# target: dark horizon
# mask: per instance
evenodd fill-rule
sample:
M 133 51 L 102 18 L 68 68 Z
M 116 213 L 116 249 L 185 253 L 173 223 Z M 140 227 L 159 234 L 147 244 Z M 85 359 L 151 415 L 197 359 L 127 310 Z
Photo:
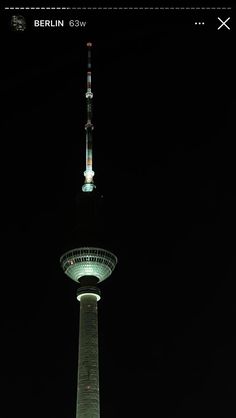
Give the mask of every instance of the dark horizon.
M 110 278 L 100 285 L 102 296 L 99 306 L 100 381 L 101 417 L 121 417 L 142 414 L 172 418 L 203 415 L 233 417 L 235 381 L 235 299 L 234 287 L 235 267 L 235 210 L 233 134 L 234 130 L 232 85 L 234 69 L 231 40 L 227 33 L 197 32 L 184 25 L 179 30 L 177 25 L 161 23 L 158 27 L 153 16 L 138 25 L 134 17 L 122 26 L 109 24 L 110 37 L 104 27 L 76 35 L 68 31 L 63 34 L 37 33 L 8 34 L 7 45 L 1 45 L 5 72 L 2 78 L 1 96 L 3 101 L 2 182 L 2 259 L 3 379 L 6 391 L 7 418 L 22 412 L 27 416 L 75 416 L 79 322 L 79 304 L 76 299 L 76 284 L 63 274 L 59 261 L 81 188 L 85 166 L 86 79 L 87 41 L 92 41 L 92 88 L 94 95 L 94 181 L 103 198 L 107 240 L 118 259 L 117 267 Z

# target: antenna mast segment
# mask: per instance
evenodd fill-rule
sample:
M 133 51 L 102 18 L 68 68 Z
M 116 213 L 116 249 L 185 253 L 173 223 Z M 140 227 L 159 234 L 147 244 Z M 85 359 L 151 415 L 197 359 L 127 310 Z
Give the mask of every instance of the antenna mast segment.
M 85 125 L 86 135 L 86 169 L 84 172 L 85 179 L 82 188 L 83 192 L 92 192 L 95 187 L 93 180 L 94 174 L 95 174 L 92 168 L 92 132 L 94 128 L 92 122 L 92 102 L 93 94 L 91 90 L 91 51 L 92 43 L 88 42 L 87 44 L 88 50 L 88 54 L 87 77 L 87 90 L 85 95 L 87 104 L 87 121 Z

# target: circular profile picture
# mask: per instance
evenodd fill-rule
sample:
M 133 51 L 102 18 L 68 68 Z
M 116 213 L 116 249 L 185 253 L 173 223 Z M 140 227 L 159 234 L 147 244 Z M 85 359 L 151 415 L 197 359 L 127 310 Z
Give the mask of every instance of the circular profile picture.
M 14 31 L 24 31 L 26 28 L 26 21 L 24 17 L 20 15 L 13 15 L 11 19 L 11 29 Z

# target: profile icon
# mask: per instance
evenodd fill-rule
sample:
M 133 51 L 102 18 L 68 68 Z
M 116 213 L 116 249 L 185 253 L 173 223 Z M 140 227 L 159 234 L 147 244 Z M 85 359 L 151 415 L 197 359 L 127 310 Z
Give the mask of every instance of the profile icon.
M 24 17 L 20 15 L 13 15 L 11 19 L 11 29 L 14 31 L 25 31 L 26 27 L 26 21 Z

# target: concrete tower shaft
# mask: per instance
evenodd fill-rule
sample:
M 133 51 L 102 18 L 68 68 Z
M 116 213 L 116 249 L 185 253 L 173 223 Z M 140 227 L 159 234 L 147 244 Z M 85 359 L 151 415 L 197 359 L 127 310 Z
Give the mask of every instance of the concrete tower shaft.
M 78 376 L 76 418 L 100 418 L 99 379 L 99 369 L 98 346 L 98 326 L 97 305 L 98 295 L 87 292 L 83 294 L 80 288 L 80 326 L 78 370 L 79 370 Z
M 76 418 L 100 418 L 99 376 L 98 339 L 98 326 L 97 303 L 100 299 L 100 290 L 96 285 L 111 275 L 117 263 L 117 257 L 112 253 L 104 249 L 93 247 L 80 247 L 69 251 L 60 257 L 61 265 L 66 275 L 81 285 L 77 288 L 77 298 L 80 302 L 79 354 L 78 365 L 77 399 L 76 410 Z

